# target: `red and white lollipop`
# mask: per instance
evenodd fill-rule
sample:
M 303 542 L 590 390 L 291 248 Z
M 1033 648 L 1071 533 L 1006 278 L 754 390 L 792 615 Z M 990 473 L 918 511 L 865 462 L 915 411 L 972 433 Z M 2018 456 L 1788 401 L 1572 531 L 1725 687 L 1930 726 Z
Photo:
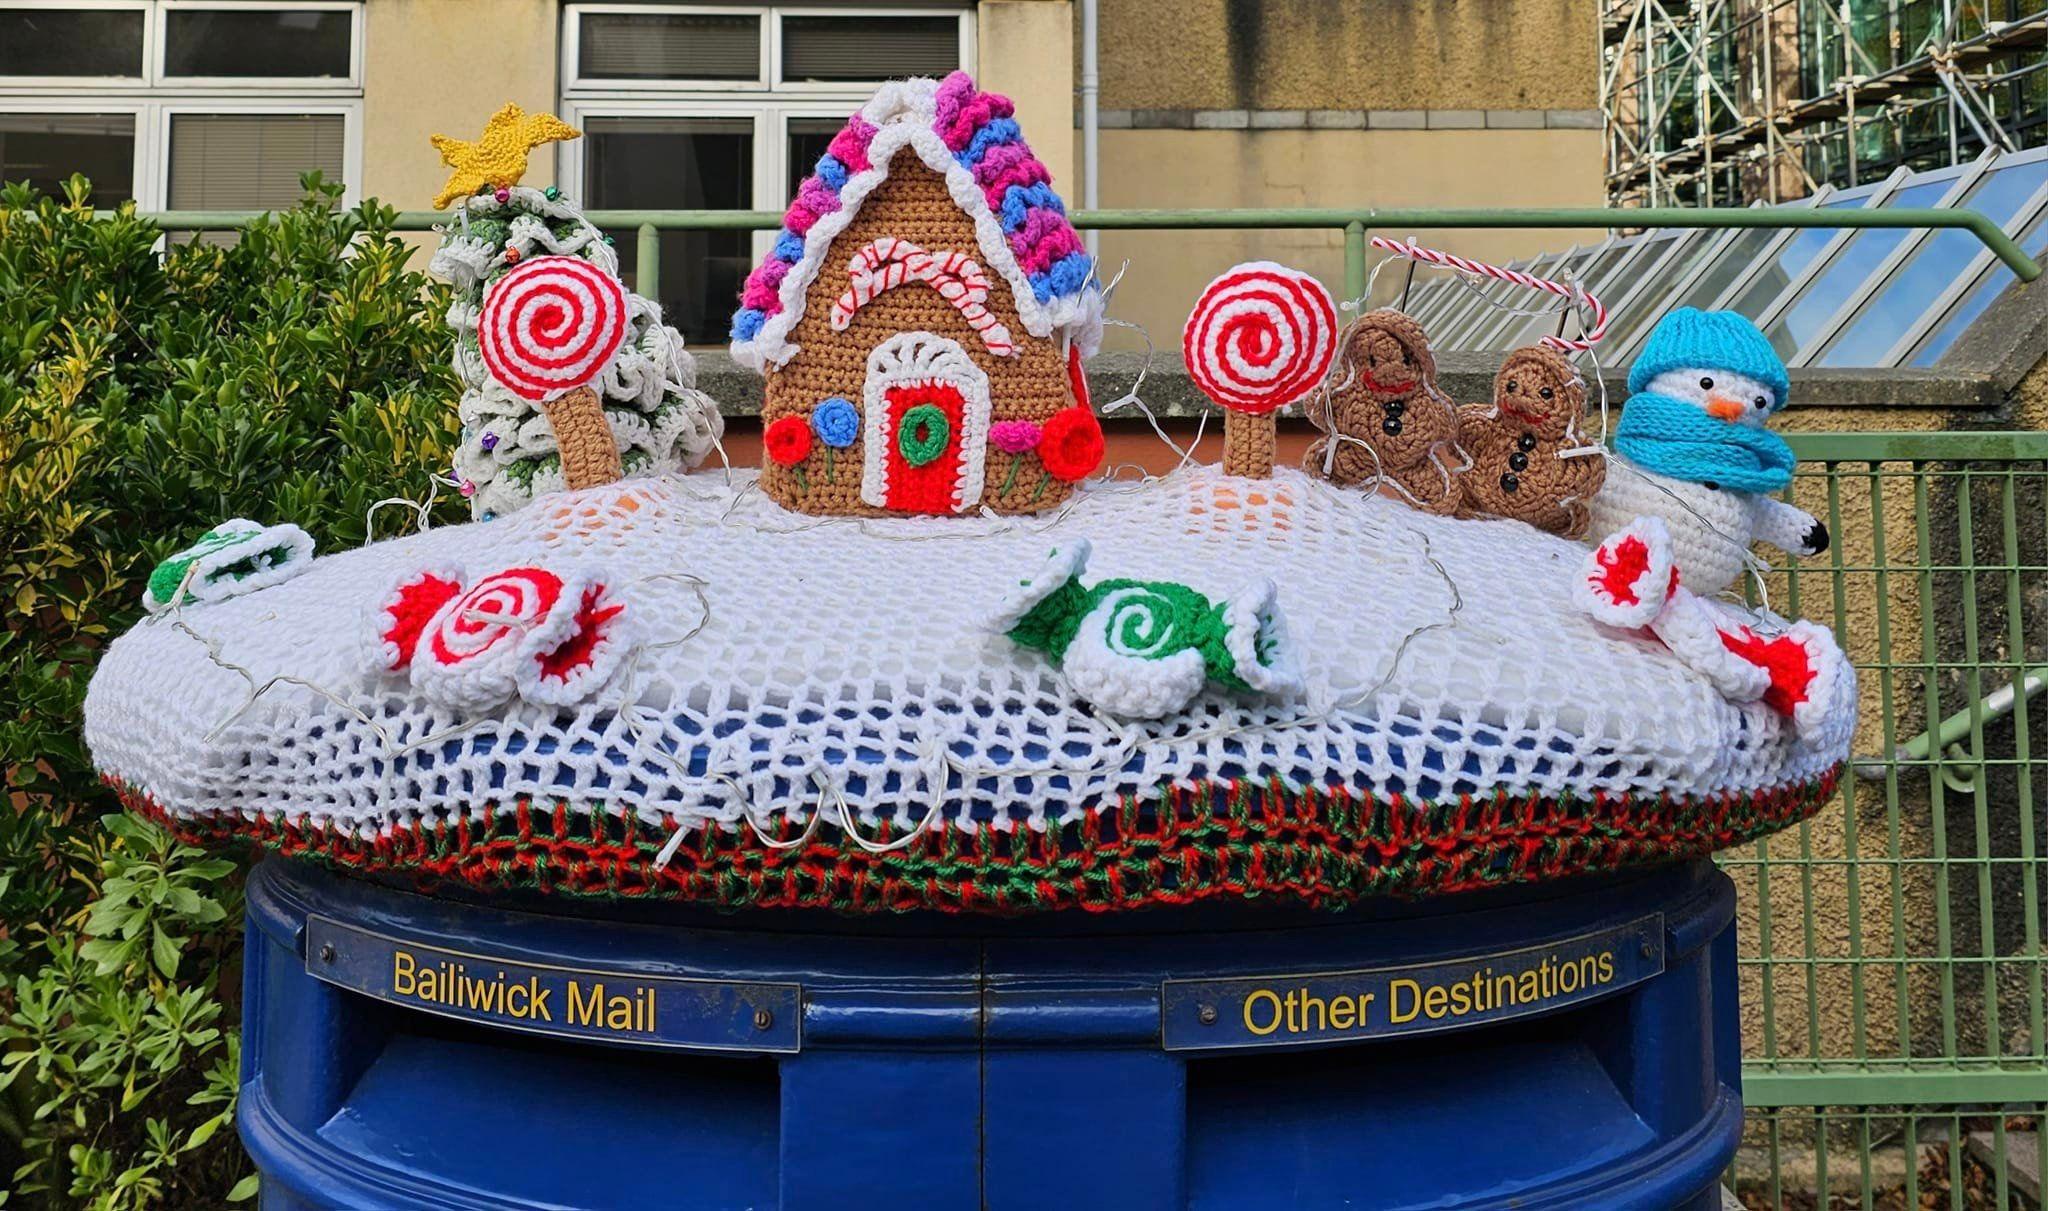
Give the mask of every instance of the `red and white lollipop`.
M 489 286 L 484 298 L 479 323 L 479 343 L 486 367 L 495 379 L 522 398 L 540 403 L 592 382 L 624 343 L 627 315 L 626 291 L 616 277 L 581 257 L 549 256 L 525 260 Z
M 1183 332 L 1183 355 L 1189 374 L 1206 394 L 1226 409 L 1224 467 L 1231 474 L 1262 477 L 1271 474 L 1275 412 L 1311 394 L 1323 380 L 1334 357 L 1338 327 L 1335 305 L 1327 290 L 1312 276 L 1271 262 L 1249 262 L 1235 266 L 1210 283 L 1196 301 Z
M 627 295 L 618 277 L 579 257 L 549 256 L 525 260 L 487 288 L 479 319 L 479 345 L 490 375 L 519 397 L 542 404 L 557 439 L 565 485 L 572 490 L 598 486 L 620 479 L 624 473 L 615 440 L 593 383 L 624 343 L 627 325 Z

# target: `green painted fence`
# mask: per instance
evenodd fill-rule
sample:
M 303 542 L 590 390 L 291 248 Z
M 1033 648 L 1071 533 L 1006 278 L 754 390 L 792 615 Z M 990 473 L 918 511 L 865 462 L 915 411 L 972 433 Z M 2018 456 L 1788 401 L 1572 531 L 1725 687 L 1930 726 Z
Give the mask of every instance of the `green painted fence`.
M 1864 210 L 1768 208 L 1457 208 L 1093 210 L 1071 214 L 1077 228 L 1108 230 L 1317 229 L 1343 232 L 1345 252 L 1345 298 L 1357 299 L 1367 293 L 1369 231 L 1405 231 L 1420 229 L 1622 230 L 1640 228 L 1949 228 L 1967 230 L 2026 282 L 2039 276 L 2042 268 L 1993 220 L 1969 208 L 1899 208 Z M 637 232 L 634 291 L 651 298 L 660 298 L 660 231 L 770 231 L 781 227 L 782 214 L 773 211 L 591 210 L 585 216 L 599 228 Z M 183 231 L 228 229 L 250 219 L 255 211 L 163 211 L 150 216 L 166 228 Z M 450 213 L 431 211 L 399 211 L 394 228 L 403 231 L 424 231 L 459 220 Z
M 1793 436 L 1802 464 L 1791 494 L 1838 536 L 1830 553 L 1767 581 L 1775 609 L 1831 622 L 1860 670 L 1862 716 L 1855 769 L 1829 807 L 1801 827 L 1721 856 L 1743 892 L 1742 963 L 1749 1143 L 1733 1177 L 1756 1206 L 1807 1207 L 1803 1193 L 1833 1188 L 1831 1207 L 2029 1207 L 2048 1160 L 2048 1050 L 2044 1050 L 2043 833 L 2048 823 L 2048 702 L 2035 697 L 2048 644 L 2048 433 L 1874 433 Z

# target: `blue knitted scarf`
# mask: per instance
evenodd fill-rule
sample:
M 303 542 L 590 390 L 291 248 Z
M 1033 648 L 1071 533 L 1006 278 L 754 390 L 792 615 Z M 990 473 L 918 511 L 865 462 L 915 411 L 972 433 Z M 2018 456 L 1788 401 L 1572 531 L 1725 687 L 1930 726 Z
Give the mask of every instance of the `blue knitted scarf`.
M 1643 392 L 1629 397 L 1615 431 L 1614 447 L 1625 458 L 1651 472 L 1671 478 L 1753 493 L 1780 491 L 1789 484 L 1796 459 L 1789 445 L 1776 433 L 1716 419 L 1694 405 L 1665 395 Z

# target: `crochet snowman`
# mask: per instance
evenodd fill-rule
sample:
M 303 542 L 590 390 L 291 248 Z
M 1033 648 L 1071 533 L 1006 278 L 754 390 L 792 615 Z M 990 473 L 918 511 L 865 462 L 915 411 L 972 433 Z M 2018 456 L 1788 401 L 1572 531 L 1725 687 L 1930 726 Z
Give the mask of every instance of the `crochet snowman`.
M 1826 551 L 1830 537 L 1818 519 L 1768 494 L 1788 487 L 1796 459 L 1785 441 L 1764 426 L 1784 405 L 1789 387 L 1787 371 L 1766 337 L 1740 314 L 1681 308 L 1657 323 L 1633 367 L 1604 487 L 1591 503 L 1590 537 L 1597 542 L 1576 588 L 1580 605 L 1597 620 L 1617 627 L 1646 628 L 1733 702 L 1763 701 L 1789 718 L 1799 735 L 1816 729 L 1840 699 L 1853 692 L 1853 673 L 1829 630 L 1803 620 L 1787 624 L 1714 599 L 1737 581 L 1757 540 L 1802 557 Z

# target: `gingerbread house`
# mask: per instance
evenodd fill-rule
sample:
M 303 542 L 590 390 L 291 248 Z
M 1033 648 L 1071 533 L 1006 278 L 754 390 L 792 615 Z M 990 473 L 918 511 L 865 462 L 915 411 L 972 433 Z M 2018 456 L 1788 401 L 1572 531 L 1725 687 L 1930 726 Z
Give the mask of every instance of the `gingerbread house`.
M 733 356 L 765 375 L 763 490 L 784 507 L 813 514 L 899 514 L 1027 513 L 1055 507 L 1101 462 L 1102 441 L 1080 364 L 1099 344 L 1103 304 L 1091 264 L 1043 165 L 1022 138 L 1008 98 L 979 91 L 964 71 L 941 81 L 917 79 L 888 83 L 847 123 L 797 192 L 773 251 L 748 277 L 733 325 Z

